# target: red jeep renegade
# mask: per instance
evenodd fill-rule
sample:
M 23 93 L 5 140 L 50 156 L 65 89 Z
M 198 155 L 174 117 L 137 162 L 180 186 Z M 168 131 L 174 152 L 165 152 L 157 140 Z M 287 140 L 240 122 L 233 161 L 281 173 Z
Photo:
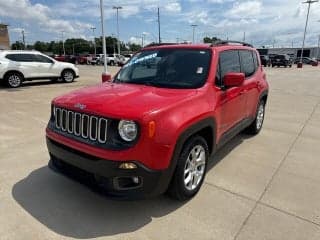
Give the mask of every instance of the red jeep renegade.
M 268 85 L 265 74 L 261 66 L 258 52 L 249 44 L 239 42 L 221 41 L 211 45 L 165 44 L 148 46 L 136 55 L 116 74 L 111 82 L 74 91 L 66 95 L 55 98 L 52 103 L 52 114 L 46 130 L 47 144 L 51 159 L 49 166 L 64 172 L 89 177 L 109 194 L 116 197 L 131 198 L 149 197 L 166 192 L 181 201 L 190 198 L 198 192 L 205 178 L 208 161 L 217 150 L 229 140 L 244 129 L 251 134 L 257 134 L 262 128 L 268 94 Z

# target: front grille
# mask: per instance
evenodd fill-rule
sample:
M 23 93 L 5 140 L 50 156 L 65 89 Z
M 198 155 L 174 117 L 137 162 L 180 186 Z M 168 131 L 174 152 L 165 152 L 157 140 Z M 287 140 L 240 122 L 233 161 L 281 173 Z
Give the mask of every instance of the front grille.
M 56 107 L 54 109 L 54 118 L 55 128 L 63 132 L 85 139 L 102 143 L 106 143 L 108 139 L 107 133 L 108 125 L 108 119 L 101 117 L 93 116 L 82 113 L 72 111 Z

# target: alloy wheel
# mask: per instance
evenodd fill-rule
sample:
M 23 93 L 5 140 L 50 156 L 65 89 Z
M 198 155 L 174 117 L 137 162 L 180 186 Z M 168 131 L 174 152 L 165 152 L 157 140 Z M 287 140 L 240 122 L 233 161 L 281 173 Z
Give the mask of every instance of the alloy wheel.
M 191 191 L 197 188 L 201 182 L 202 179 L 205 173 L 206 157 L 206 153 L 204 147 L 200 145 L 195 145 L 191 150 L 188 156 L 188 158 L 185 165 L 184 172 L 184 184 L 186 188 L 190 191 Z

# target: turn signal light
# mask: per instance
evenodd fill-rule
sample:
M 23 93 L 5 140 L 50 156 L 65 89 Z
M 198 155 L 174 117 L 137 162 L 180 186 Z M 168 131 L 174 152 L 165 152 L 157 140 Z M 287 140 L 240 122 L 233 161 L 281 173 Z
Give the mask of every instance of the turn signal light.
M 122 169 L 136 169 L 137 167 L 137 165 L 133 163 L 124 163 L 120 164 L 119 168 Z
M 155 133 L 156 127 L 155 121 L 150 121 L 149 123 L 148 130 L 148 134 L 149 138 L 150 138 L 154 137 Z

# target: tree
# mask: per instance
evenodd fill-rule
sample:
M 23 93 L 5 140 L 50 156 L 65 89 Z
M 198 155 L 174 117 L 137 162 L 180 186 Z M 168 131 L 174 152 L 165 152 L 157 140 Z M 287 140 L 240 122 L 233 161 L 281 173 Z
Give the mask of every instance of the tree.
M 136 52 L 140 50 L 141 49 L 141 45 L 133 43 L 129 43 L 128 46 L 129 46 L 129 50 L 133 52 Z
M 22 42 L 18 41 L 17 41 L 11 45 L 11 49 L 14 50 L 20 50 L 24 49 L 24 44 Z
M 204 43 L 212 43 L 222 40 L 216 37 L 211 37 L 213 38 L 208 37 L 204 37 L 203 40 Z
M 36 41 L 33 47 L 35 50 L 42 52 L 47 52 L 48 50 L 49 44 L 44 42 L 37 41 L 37 43 Z

